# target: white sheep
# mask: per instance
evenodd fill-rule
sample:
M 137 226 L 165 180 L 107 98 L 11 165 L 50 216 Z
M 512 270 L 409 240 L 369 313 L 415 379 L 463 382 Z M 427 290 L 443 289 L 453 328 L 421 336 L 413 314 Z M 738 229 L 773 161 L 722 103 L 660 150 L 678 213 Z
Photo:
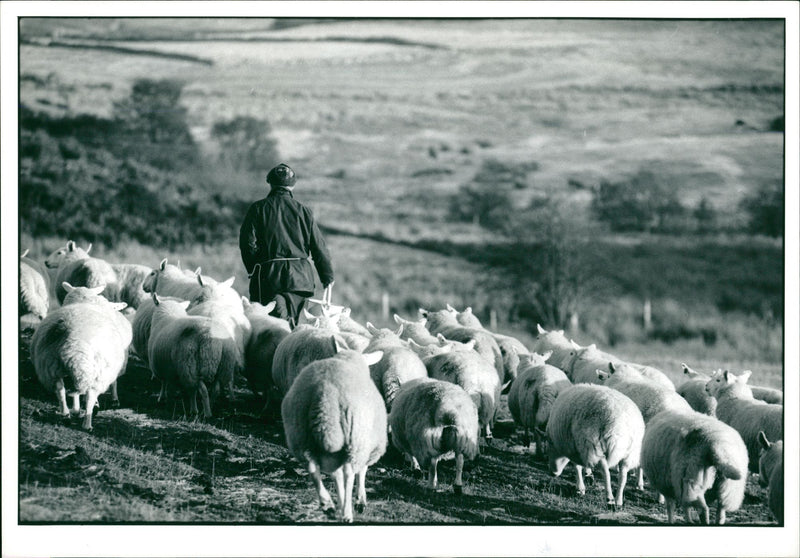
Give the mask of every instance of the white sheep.
M 430 345 L 422 347 L 409 340 L 409 345 L 421 358 L 431 378 L 449 381 L 460 386 L 470 395 L 478 409 L 479 421 L 482 432 L 488 441 L 492 439 L 492 428 L 500 398 L 501 385 L 496 368 L 482 356 L 470 347 L 476 342 L 474 338 L 466 344 L 454 344 L 445 342 L 444 345 Z
M 272 371 L 273 382 L 281 396 L 287 393 L 295 379 L 304 367 L 312 362 L 334 356 L 336 352 L 336 342 L 341 346 L 346 346 L 346 342 L 339 336 L 337 332 L 325 327 L 313 326 L 309 324 L 300 324 L 279 342 L 274 352 Z
M 179 267 L 168 263 L 168 259 L 164 258 L 157 267 L 151 270 L 143 282 L 142 287 L 145 292 L 150 293 L 157 292 L 159 296 L 171 296 L 190 301 L 200 294 L 202 286 L 198 280 L 198 275 L 204 284 L 209 285 L 218 282 L 208 276 L 200 275 L 200 268 L 192 272 L 188 270 L 183 270 Z
M 427 370 L 425 365 L 418 355 L 410 348 L 405 345 L 397 333 L 387 329 L 378 329 L 367 322 L 366 327 L 372 337 L 364 352 L 374 352 L 379 350 L 383 352 L 383 358 L 370 366 L 370 374 L 385 402 L 387 411 L 391 410 L 395 398 L 402 385 L 414 379 L 427 377 Z
M 546 364 L 546 360 L 551 354 L 539 355 L 535 353 L 520 356 L 520 365 L 518 374 L 511 384 L 508 394 L 508 408 L 515 422 L 524 428 L 525 435 L 523 441 L 526 446 L 530 446 L 530 431 L 533 430 L 536 446 L 536 454 L 544 457 L 544 433 L 546 429 L 553 403 L 562 391 L 572 385 L 564 372 L 556 367 Z
M 754 398 L 771 404 L 783 404 L 783 392 L 778 389 L 755 385 L 751 385 L 750 387 Z
M 647 426 L 642 445 L 641 457 L 642 467 L 650 482 L 659 493 L 665 497 L 667 504 L 668 523 L 673 524 L 676 504 L 684 507 L 686 520 L 691 521 L 690 508 L 696 508 L 701 512 L 701 521 L 706 525 L 710 523 L 708 503 L 717 500 L 717 524 L 724 524 L 727 511 L 736 511 L 743 501 L 747 476 L 748 460 L 747 450 L 740 436 L 733 428 L 707 415 L 692 411 L 676 411 L 666 410 L 652 418 Z
M 198 394 L 201 398 L 204 418 L 212 417 L 209 387 L 214 395 L 221 386 L 229 386 L 239 362 L 238 347 L 223 323 L 205 316 L 187 315 L 188 301 L 160 299 L 157 294 L 152 293 L 155 309 L 152 316 L 148 355 L 149 365 L 154 375 L 162 381 L 162 396 L 168 385 L 177 384 L 182 390 L 189 404 L 189 414 L 198 415 L 196 398 Z
M 598 349 L 594 343 L 584 348 L 573 342 L 574 353 L 572 357 L 563 369 L 572 382 L 576 384 L 581 383 L 599 383 L 599 379 L 596 373 L 597 369 L 607 370 L 609 363 L 622 364 L 621 360 L 605 352 Z
M 580 495 L 586 494 L 583 476 L 583 467 L 593 468 L 599 465 L 603 471 L 608 505 L 615 509 L 623 506 L 623 495 L 628 471 L 639 466 L 641 446 L 645 425 L 638 407 L 626 395 L 605 386 L 582 384 L 564 389 L 557 398 L 551 410 L 546 432 L 547 436 L 550 472 L 559 477 L 569 460 L 575 464 L 577 472 L 577 488 Z M 611 483 L 610 469 L 619 465 L 617 498 L 614 499 Z
M 695 411 L 711 416 L 716 416 L 716 409 L 717 403 L 716 399 L 709 394 L 705 388 L 710 376 L 706 374 L 698 372 L 690 368 L 684 363 L 681 364 L 686 379 L 677 389 L 677 393 L 683 397 Z
M 362 513 L 366 506 L 365 479 L 368 467 L 374 463 L 385 453 L 387 444 L 387 415 L 383 401 L 370 377 L 368 366 L 383 357 L 380 352 L 363 354 L 350 350 L 338 350 L 334 356 L 310 363 L 299 374 L 284 397 L 281 409 L 287 445 L 297 460 L 306 464 L 314 482 L 322 509 L 330 517 L 336 514 L 330 495 L 323 485 L 322 473 L 331 474 L 335 480 L 341 517 L 344 522 L 353 522 L 352 494 L 355 478 L 358 482 L 357 511 Z
M 647 425 L 642 446 L 642 466 L 649 481 L 667 501 L 667 518 L 670 524 L 674 522 L 676 504 L 684 508 L 687 522 L 692 520 L 690 509 L 695 508 L 701 512 L 701 521 L 708 526 L 710 522 L 708 504 L 717 501 L 717 524 L 724 525 L 726 512 L 738 510 L 744 498 L 745 485 L 747 478 L 747 448 L 736 430 L 714 418 L 695 411 L 673 411 L 668 410 L 654 416 Z
M 564 370 L 568 367 L 576 352 L 575 346 L 564 334 L 564 330 L 546 330 L 537 323 L 537 335 L 531 350 L 542 355 L 546 352 L 551 352 L 551 356 L 548 361 L 549 364 Z
M 113 387 L 113 399 L 118 403 L 116 392 L 116 380 L 125 368 L 132 335 L 130 324 L 119 312 L 126 304 L 109 302 L 99 294 L 104 287 L 89 288 L 72 286 L 66 282 L 62 287 L 66 293 L 63 306 L 48 314 L 34 333 L 31 344 L 31 357 L 38 379 L 47 390 L 55 393 L 61 405 L 61 414 L 68 417 L 70 412 L 66 402 L 67 390 L 73 395 L 73 412 L 79 412 L 79 395 L 86 394 L 86 405 L 83 426 L 86 430 L 92 430 L 92 415 L 98 396 Z
M 426 326 L 432 334 L 443 334 L 447 339 L 462 342 L 475 341 L 475 351 L 482 356 L 494 366 L 501 383 L 505 381 L 505 372 L 502 355 L 499 346 L 496 341 L 486 330 L 466 327 L 458 323 L 455 312 L 447 309 L 432 312 L 419 308 L 420 315 L 427 319 Z
M 400 334 L 403 339 L 408 340 L 412 339 L 420 345 L 438 344 L 437 338 L 427 329 L 426 324 L 427 320 L 424 318 L 414 321 L 405 319 L 394 313 L 394 318 L 395 322 L 404 328 Z
M 447 309 L 456 312 L 456 320 L 466 327 L 482 329 L 488 332 L 496 341 L 500 350 L 502 358 L 504 373 L 503 383 L 507 384 L 517 377 L 518 370 L 520 365 L 520 355 L 529 354 L 530 352 L 526 346 L 515 337 L 494 332 L 482 326 L 481 322 L 472 312 L 471 307 L 467 307 L 464 311 L 459 312 L 449 305 L 447 305 Z
M 68 241 L 66 245 L 50 254 L 44 264 L 51 269 L 57 268 L 54 291 L 59 304 L 63 304 L 67 292 L 62 285 L 66 282 L 74 286 L 81 286 L 89 288 L 104 287 L 116 281 L 116 275 L 110 264 L 102 259 L 90 257 L 91 244 L 84 250 L 80 248 L 72 241 Z
M 751 372 L 746 370 L 738 377 L 728 371 L 716 375 L 709 380 L 706 387 L 708 393 L 717 399 L 717 407 L 716 414 L 718 419 L 728 424 L 738 431 L 745 443 L 750 458 L 749 467 L 752 472 L 758 472 L 759 445 L 758 438 L 759 431 L 763 431 L 769 439 L 775 441 L 783 439 L 782 421 L 783 417 L 783 405 L 769 404 L 753 398 L 751 389 L 747 382 Z
M 783 440 L 770 442 L 763 431 L 760 431 L 758 437 L 760 446 L 759 469 L 759 484 L 768 490 L 768 505 L 771 512 L 779 524 L 783 524 Z
M 273 382 L 272 371 L 274 355 L 278 345 L 292 331 L 287 320 L 270 315 L 275 306 L 275 300 L 264 306 L 257 302 L 252 303 L 243 297 L 242 301 L 245 315 L 250 323 L 251 331 L 245 351 L 245 362 L 244 375 L 250 387 L 254 392 L 263 394 L 268 403 L 269 395 Z
M 363 352 L 369 344 L 370 340 L 369 334 L 365 335 L 351 331 L 358 328 L 352 326 L 358 323 L 349 318 L 349 308 L 342 307 L 342 311 L 332 314 L 330 309 L 337 310 L 339 309 L 331 306 L 322 306 L 322 315 L 315 315 L 304 308 L 303 313 L 306 319 L 307 323 L 313 324 L 320 323 L 321 327 L 336 331 L 339 336 L 345 341 L 347 348 L 361 352 Z M 346 331 L 342 330 L 340 324 L 345 314 L 345 310 L 348 317 L 346 319 L 346 327 L 351 329 Z
M 462 472 L 465 458 L 471 460 L 479 454 L 478 436 L 479 432 L 479 422 L 477 408 L 468 394 L 459 386 L 446 381 L 424 378 L 410 381 L 400 388 L 389 415 L 392 444 L 401 452 L 409 456 L 428 470 L 428 487 L 434 491 L 437 487 L 437 466 L 439 461 L 454 458 L 456 462 L 453 489 L 455 494 L 461 494 L 463 490 Z
M 21 317 L 29 315 L 40 321 L 46 317 L 50 304 L 50 278 L 45 266 L 37 261 L 27 257 L 27 250 L 20 256 L 19 279 L 19 313 Z

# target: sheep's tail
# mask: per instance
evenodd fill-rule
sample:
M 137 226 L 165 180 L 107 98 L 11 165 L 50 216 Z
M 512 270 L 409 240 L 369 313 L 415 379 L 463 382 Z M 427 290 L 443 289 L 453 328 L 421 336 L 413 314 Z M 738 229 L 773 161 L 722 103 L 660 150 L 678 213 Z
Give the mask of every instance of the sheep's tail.
M 483 392 L 476 394 L 470 394 L 478 410 L 479 422 L 482 428 L 488 425 L 493 425 L 495 413 L 494 404 L 494 400 L 491 394 Z
M 477 441 L 477 432 L 470 433 L 461 421 L 458 413 L 447 413 L 442 418 L 443 424 L 439 433 L 438 447 L 441 455 L 450 452 L 463 455 L 468 459 L 473 459 L 479 453 L 479 447 Z
M 346 418 L 342 414 L 338 399 L 334 393 L 323 391 L 317 401 L 311 406 L 309 420 L 312 439 L 317 447 L 325 453 L 334 454 L 345 450 L 345 431 L 349 430 L 345 424 Z
M 443 427 L 440 440 L 440 451 L 444 453 L 445 452 L 456 451 L 458 448 L 458 431 L 455 425 L 450 425 Z
M 711 462 L 719 473 L 728 479 L 737 480 L 744 478 L 747 472 L 747 456 L 745 452 L 744 458 L 743 469 L 741 464 L 742 459 L 741 452 L 735 445 L 728 443 L 728 440 L 723 440 L 712 443 L 709 449 Z

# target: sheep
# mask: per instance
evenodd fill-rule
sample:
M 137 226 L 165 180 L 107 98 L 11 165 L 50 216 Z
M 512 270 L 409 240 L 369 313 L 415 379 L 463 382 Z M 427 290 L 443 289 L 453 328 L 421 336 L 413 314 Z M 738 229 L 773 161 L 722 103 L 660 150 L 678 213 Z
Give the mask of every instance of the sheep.
M 758 472 L 759 445 L 758 440 L 759 431 L 763 431 L 770 440 L 783 440 L 782 426 L 783 406 L 776 404 L 769 404 L 753 398 L 751 388 L 746 384 L 751 372 L 746 370 L 738 377 L 728 371 L 716 375 L 709 380 L 706 386 L 708 393 L 717 399 L 717 418 L 736 429 L 742 437 L 747 447 L 749 458 L 749 467 L 752 472 Z
M 604 474 L 608 506 L 616 510 L 623 505 L 623 494 L 628 471 L 639 466 L 640 451 L 645 428 L 644 421 L 638 408 L 626 395 L 605 386 L 583 384 L 565 388 L 555 400 L 546 429 L 550 472 L 559 477 L 569 460 L 575 464 L 577 472 L 577 488 L 580 495 L 586 494 L 583 478 L 583 467 L 593 468 L 599 464 Z M 613 495 L 609 468 L 619 465 L 618 486 L 616 501 Z
M 710 376 L 696 371 L 690 368 L 685 363 L 681 363 L 684 375 L 687 379 L 677 388 L 677 393 L 683 397 L 695 411 L 711 416 L 716 416 L 716 409 L 717 403 L 716 399 L 709 394 L 705 388 Z
M 774 388 L 752 385 L 750 387 L 754 398 L 770 404 L 783 404 L 783 391 Z
M 759 484 L 768 489 L 768 505 L 771 512 L 779 524 L 783 524 L 783 441 L 770 442 L 763 431 L 760 431 L 758 437 L 759 443 L 761 447 L 759 461 Z
M 406 340 L 412 339 L 420 345 L 438 344 L 438 340 L 426 327 L 427 320 L 423 317 L 416 321 L 407 320 L 396 314 L 393 315 L 395 322 L 403 327 L 401 337 Z
M 646 379 L 672 391 L 676 391 L 676 386 L 663 372 L 654 367 L 630 362 L 626 363 L 638 370 L 641 375 Z
M 404 345 L 397 332 L 386 329 L 379 330 L 367 322 L 367 329 L 370 333 L 372 339 L 363 352 L 374 352 L 380 349 L 383 353 L 383 359 L 370 366 L 370 374 L 385 402 L 387 411 L 391 410 L 395 398 L 402 385 L 414 379 L 427 377 L 427 370 L 425 365 L 418 355 L 410 348 Z
M 258 303 L 252 303 L 242 296 L 244 312 L 251 326 L 251 333 L 245 349 L 245 362 L 244 375 L 247 380 L 251 390 L 257 393 L 262 393 L 268 403 L 270 390 L 273 385 L 272 372 L 274 354 L 278 345 L 291 331 L 290 326 L 287 320 L 269 315 L 276 305 L 274 300 L 265 306 Z
M 117 405 L 116 380 L 125 368 L 132 335 L 130 323 L 118 312 L 125 307 L 125 303 L 111 303 L 101 296 L 102 286 L 93 288 L 75 287 L 65 282 L 62 287 L 66 293 L 63 306 L 48 314 L 34 333 L 31 343 L 31 357 L 37 377 L 45 389 L 55 393 L 60 403 L 62 415 L 68 417 L 70 412 L 66 402 L 67 389 L 73 396 L 73 411 L 79 413 L 79 395 L 86 394 L 86 404 L 83 427 L 87 431 L 92 431 L 92 415 L 98 396 L 113 387 L 112 396 Z
M 368 328 L 360 324 L 351 318 L 351 308 L 345 307 L 339 314 L 337 323 L 341 333 L 350 333 L 359 335 L 368 339 L 371 338 L 371 334 Z
M 782 404 L 783 400 L 783 394 L 781 390 L 767 387 L 748 384 L 753 395 L 754 399 L 774 404 Z M 712 400 L 714 409 L 716 408 L 716 400 L 705 392 L 705 385 L 712 376 L 708 374 L 697 372 L 689 368 L 684 363 L 682 365 L 685 375 L 691 380 L 695 380 L 699 383 L 702 382 L 702 390 L 704 395 Z M 702 402 L 700 395 L 691 394 L 691 396 Z M 699 388 L 686 386 L 686 390 L 698 390 Z M 723 373 L 719 370 L 714 373 Z
M 479 430 L 478 411 L 472 399 L 460 386 L 436 379 L 423 378 L 413 380 L 400 387 L 389 415 L 389 422 L 392 443 L 397 449 L 428 469 L 428 485 L 431 490 L 437 489 L 437 467 L 439 460 L 456 459 L 453 492 L 458 495 L 463 493 L 462 472 L 465 458 L 471 460 L 479 454 L 478 438 Z
M 537 323 L 537 336 L 531 351 L 542 354 L 550 350 L 552 354 L 549 360 L 549 364 L 557 367 L 565 371 L 576 352 L 574 345 L 564 334 L 564 330 L 546 330 Z
M 324 324 L 324 326 L 337 332 L 340 337 L 345 341 L 347 348 L 361 352 L 365 350 L 370 341 L 369 334 L 365 335 L 351 331 L 343 331 L 340 326 L 340 323 L 345 314 L 339 313 L 333 315 L 329 314 L 330 307 L 323 307 L 323 315 L 317 316 L 309 312 L 304 307 L 303 312 L 308 322 L 313 324 L 319 321 Z M 358 325 L 355 321 L 349 318 L 349 308 L 343 308 L 348 314 L 346 327 L 354 329 L 353 324 Z
M 105 287 L 117 281 L 116 275 L 110 264 L 104 260 L 88 256 L 91 247 L 91 243 L 86 250 L 79 249 L 73 241 L 68 241 L 66 246 L 55 251 L 45 260 L 45 265 L 49 268 L 57 268 L 55 280 L 55 294 L 58 301 L 62 305 L 67 292 L 62 285 L 66 282 L 74 286 L 81 286 L 92 288 L 101 286 Z
M 710 502 L 717 501 L 717 524 L 724 524 L 727 511 L 736 511 L 743 501 L 747 476 L 748 460 L 747 450 L 741 436 L 732 428 L 714 418 L 698 412 L 665 410 L 653 417 L 647 426 L 642 444 L 641 457 L 642 466 L 651 484 L 666 498 L 668 522 L 673 524 L 676 503 L 684 507 L 687 522 L 691 521 L 690 507 L 702 511 L 701 520 L 707 526 L 710 522 L 707 498 Z
M 492 438 L 492 428 L 500 398 L 501 384 L 496 370 L 491 363 L 470 347 L 476 342 L 473 338 L 467 344 L 460 347 L 450 343 L 421 347 L 411 340 L 409 345 L 420 357 L 425 365 L 429 377 L 452 382 L 462 387 L 472 398 L 478 410 L 481 431 L 489 442 Z
M 221 386 L 230 386 L 234 372 L 239 363 L 238 347 L 223 323 L 210 317 L 186 314 L 190 301 L 183 301 L 160 299 L 156 293 L 152 293 L 152 299 L 155 306 L 151 323 L 151 331 L 148 348 L 148 360 L 153 375 L 162 380 L 162 396 L 168 384 L 178 383 L 189 403 L 189 414 L 198 415 L 196 398 L 199 393 L 202 400 L 204 418 L 212 417 L 209 386 L 215 394 Z
M 200 267 L 194 272 L 187 270 L 182 270 L 177 266 L 168 263 L 168 259 L 164 258 L 156 268 L 152 269 L 143 282 L 142 287 L 145 292 L 149 293 L 158 292 L 159 296 L 173 296 L 185 300 L 192 300 L 201 292 L 202 286 L 198 280 L 198 275 L 202 281 L 202 284 L 209 285 L 217 283 L 214 279 L 200 274 Z
M 536 453 L 539 457 L 544 456 L 544 437 L 552 406 L 555 400 L 562 391 L 572 385 L 564 372 L 558 368 L 544 363 L 549 354 L 543 355 L 534 354 L 521 355 L 519 373 L 512 383 L 508 393 L 508 407 L 514 421 L 524 428 L 525 433 L 523 441 L 525 446 L 530 446 L 530 430 L 533 430 L 536 444 Z
M 503 383 L 507 384 L 513 380 L 517 375 L 520 363 L 520 355 L 529 354 L 528 348 L 520 341 L 514 337 L 494 332 L 482 326 L 480 320 L 472 314 L 472 310 L 469 306 L 463 311 L 459 312 L 448 304 L 446 309 L 456 312 L 456 320 L 462 325 L 466 327 L 481 329 L 487 331 L 496 341 L 500 350 L 503 364 L 504 374 Z
M 373 464 L 385 453 L 387 444 L 387 415 L 383 400 L 370 377 L 369 366 L 381 359 L 382 352 L 362 354 L 351 350 L 342 350 L 337 346 L 336 355 L 308 364 L 299 374 L 284 397 L 281 409 L 287 445 L 297 460 L 306 464 L 315 484 L 322 510 L 330 517 L 336 516 L 330 495 L 324 487 L 321 473 L 332 474 L 336 483 L 340 514 L 343 522 L 353 522 L 353 508 L 352 497 L 354 477 L 358 479 L 357 512 L 362 513 L 366 507 L 365 479 L 368 467 Z
M 475 351 L 485 358 L 489 363 L 493 364 L 501 382 L 505 382 L 505 372 L 502 355 L 499 346 L 493 337 L 483 329 L 467 328 L 458 323 L 455 312 L 446 309 L 432 312 L 419 308 L 420 315 L 427 320 L 426 326 L 432 334 L 440 333 L 450 340 L 465 342 L 475 339 Z
M 325 327 L 313 326 L 309 324 L 300 324 L 293 329 L 290 334 L 284 337 L 276 347 L 273 359 L 272 372 L 273 381 L 281 397 L 286 394 L 297 376 L 305 366 L 314 361 L 331 357 L 336 354 L 335 343 L 345 347 L 346 343 L 334 330 Z
M 47 315 L 50 304 L 50 279 L 46 267 L 37 261 L 27 257 L 28 249 L 20 256 L 19 279 L 19 312 L 20 316 L 30 315 L 38 321 L 43 320 Z
M 573 342 L 574 354 L 566 367 L 562 368 L 573 383 L 599 383 L 599 379 L 596 373 L 596 369 L 607 370 L 609 363 L 622 364 L 621 360 L 613 356 L 598 349 L 595 344 L 584 347 L 579 346 Z

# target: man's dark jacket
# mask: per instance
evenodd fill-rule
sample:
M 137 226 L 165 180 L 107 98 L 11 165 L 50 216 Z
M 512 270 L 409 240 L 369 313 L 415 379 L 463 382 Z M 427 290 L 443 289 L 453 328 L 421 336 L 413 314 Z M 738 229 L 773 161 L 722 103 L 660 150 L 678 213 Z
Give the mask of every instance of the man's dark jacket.
M 306 297 L 313 296 L 315 283 L 312 267 L 308 257 L 312 257 L 323 286 L 330 284 L 334 278 L 329 252 L 310 209 L 294 199 L 290 189 L 274 186 L 268 196 L 253 203 L 248 210 L 240 231 L 239 244 L 243 262 L 251 277 L 250 288 L 251 300 L 257 300 L 263 304 L 269 302 L 276 294 L 289 292 Z M 260 272 L 255 266 L 260 265 Z

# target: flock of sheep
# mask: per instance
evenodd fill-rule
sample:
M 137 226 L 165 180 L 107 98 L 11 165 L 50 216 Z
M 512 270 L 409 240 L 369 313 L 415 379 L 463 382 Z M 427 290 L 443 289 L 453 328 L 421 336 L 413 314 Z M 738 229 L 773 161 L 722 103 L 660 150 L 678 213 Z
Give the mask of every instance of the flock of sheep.
M 130 352 L 146 364 L 162 385 L 159 400 L 178 387 L 192 414 L 210 417 L 220 391 L 231 397 L 234 377 L 242 375 L 267 406 L 279 402 L 287 446 L 312 476 L 323 512 L 348 523 L 366 507 L 366 473 L 391 444 L 404 454 L 413 469 L 427 472 L 429 488 L 437 488 L 437 462 L 455 458 L 454 493 L 463 492 L 463 463 L 478 456 L 481 440 L 490 444 L 501 393 L 508 393 L 508 407 L 528 446 L 533 432 L 536 455 L 548 457 L 551 472 L 559 476 L 569 461 L 576 466 L 578 494 L 585 493 L 584 475 L 601 470 L 609 508 L 621 508 L 628 472 L 635 472 L 637 489 L 644 490 L 645 479 L 667 505 L 668 521 L 673 524 L 676 506 L 681 506 L 688 522 L 696 509 L 703 524 L 711 523 L 709 504 L 716 503 L 716 523 L 724 524 L 726 513 L 741 507 L 748 472 L 757 473 L 768 494 L 768 506 L 777 521 L 783 523 L 782 392 L 748 385 L 749 371 L 736 375 L 726 370 L 703 376 L 684 365 L 686 381 L 676 389 L 671 380 L 657 369 L 623 361 L 593 346 L 579 346 L 559 331 L 540 330 L 532 346 L 485 329 L 469 309 L 421 310 L 416 321 L 395 315 L 398 330 L 380 329 L 351 319 L 349 309 L 318 300 L 319 316 L 305 311 L 306 322 L 292 329 L 287 322 L 269 315 L 272 307 L 250 302 L 231 288 L 233 278 L 222 282 L 162 261 L 155 269 L 135 264 L 110 264 L 69 242 L 40 264 L 23 254 L 20 259 L 20 320 L 36 328 L 31 341 L 31 357 L 39 382 L 58 398 L 61 414 L 84 413 L 83 428 L 90 430 L 98 395 L 112 389 L 112 404 L 119 405 L 115 381 L 125 370 Z M 334 477 L 338 506 L 324 487 L 323 472 Z M 617 470 L 617 495 L 612 490 L 611 471 Z M 351 498 L 357 481 L 356 504 Z

